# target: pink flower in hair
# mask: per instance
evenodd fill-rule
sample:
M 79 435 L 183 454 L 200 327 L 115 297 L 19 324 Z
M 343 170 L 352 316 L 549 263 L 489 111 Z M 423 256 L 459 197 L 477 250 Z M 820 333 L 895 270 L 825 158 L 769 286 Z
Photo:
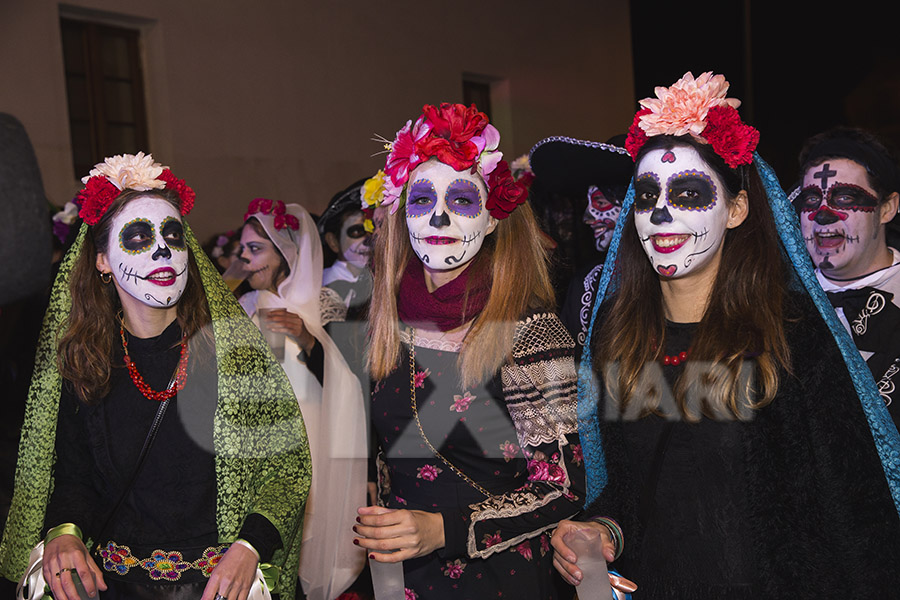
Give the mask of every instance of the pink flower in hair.
M 647 98 L 640 101 L 641 106 L 649 109 L 650 113 L 643 116 L 640 121 L 640 127 L 648 136 L 665 135 L 679 136 L 687 134 L 700 135 L 706 126 L 706 120 L 709 109 L 718 106 L 730 106 L 737 109 L 741 103 L 738 99 L 725 97 L 730 85 L 723 75 L 715 75 L 711 72 L 707 72 L 695 79 L 689 71 L 681 79 L 669 88 L 660 86 L 655 88 L 656 98 Z

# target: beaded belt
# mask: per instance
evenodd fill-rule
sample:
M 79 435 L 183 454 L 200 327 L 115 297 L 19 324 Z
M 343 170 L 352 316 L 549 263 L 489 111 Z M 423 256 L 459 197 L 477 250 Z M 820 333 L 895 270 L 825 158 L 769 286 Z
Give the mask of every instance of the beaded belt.
M 144 569 L 148 577 L 155 581 L 177 581 L 193 570 L 199 571 L 205 578 L 209 578 L 216 566 L 231 544 L 206 547 L 194 561 L 185 560 L 183 553 L 179 551 L 163 550 L 159 549 L 153 550 L 148 558 L 140 558 L 134 555 L 128 546 L 117 544 L 113 541 L 109 541 L 106 546 L 100 548 L 99 555 L 104 570 L 124 577 L 133 569 L 138 573 L 137 568 Z

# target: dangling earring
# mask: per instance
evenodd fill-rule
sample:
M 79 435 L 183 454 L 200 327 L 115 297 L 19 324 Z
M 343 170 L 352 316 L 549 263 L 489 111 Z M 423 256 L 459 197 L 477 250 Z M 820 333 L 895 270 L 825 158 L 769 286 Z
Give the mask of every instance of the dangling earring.
M 103 284 L 108 284 L 112 281 L 112 277 L 110 272 L 100 272 L 99 276 Z

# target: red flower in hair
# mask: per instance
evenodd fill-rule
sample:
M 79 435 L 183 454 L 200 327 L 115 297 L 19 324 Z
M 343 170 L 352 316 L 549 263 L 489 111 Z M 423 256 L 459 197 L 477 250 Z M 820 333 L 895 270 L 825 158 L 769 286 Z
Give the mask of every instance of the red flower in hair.
M 625 144 L 625 148 L 629 153 L 633 160 L 635 160 L 639 151 L 648 140 L 646 133 L 640 128 L 639 124 L 641 117 L 652 112 L 648 107 L 640 110 L 636 113 L 632 124 L 629 129 Z
M 96 225 L 112 203 L 119 196 L 120 190 L 103 175 L 91 177 L 87 182 L 85 186 L 78 194 L 77 199 L 80 205 L 79 216 L 86 223 L 91 226 Z
M 192 188 L 187 185 L 184 180 L 178 178 L 168 169 L 164 169 L 157 179 L 164 181 L 167 189 L 171 189 L 176 191 L 180 198 L 180 212 L 182 216 L 188 215 L 194 206 L 195 198 L 195 193 Z
M 416 144 L 417 154 L 425 156 L 434 157 L 441 162 L 451 166 L 454 170 L 461 171 L 472 167 L 483 149 L 472 139 L 481 135 L 488 123 L 486 115 L 478 111 L 474 105 L 467 108 L 460 104 L 441 103 L 440 107 L 425 105 L 423 111 L 426 120 L 431 126 L 431 132 Z
M 487 185 L 490 191 L 485 205 L 493 218 L 501 220 L 509 216 L 516 207 L 526 201 L 528 196 L 528 189 L 513 178 L 507 162 L 501 160 L 487 179 Z
M 759 142 L 759 133 L 755 128 L 742 123 L 739 115 L 736 109 L 730 106 L 718 106 L 708 110 L 706 126 L 702 133 L 702 137 L 709 142 L 716 153 L 732 168 L 751 163 L 753 159 L 753 154 Z
M 273 200 L 262 198 L 257 198 L 251 201 L 244 216 L 244 222 L 252 216 L 252 215 L 257 213 L 268 214 L 272 211 Z

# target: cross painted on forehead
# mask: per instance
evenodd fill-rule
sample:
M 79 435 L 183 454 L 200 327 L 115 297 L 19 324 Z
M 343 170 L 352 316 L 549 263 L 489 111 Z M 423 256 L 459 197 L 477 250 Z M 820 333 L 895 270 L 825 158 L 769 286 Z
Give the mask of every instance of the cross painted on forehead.
M 814 173 L 813 177 L 821 180 L 821 187 L 823 190 L 828 188 L 828 179 L 838 174 L 835 170 L 830 170 L 830 163 L 825 163 L 820 171 Z

